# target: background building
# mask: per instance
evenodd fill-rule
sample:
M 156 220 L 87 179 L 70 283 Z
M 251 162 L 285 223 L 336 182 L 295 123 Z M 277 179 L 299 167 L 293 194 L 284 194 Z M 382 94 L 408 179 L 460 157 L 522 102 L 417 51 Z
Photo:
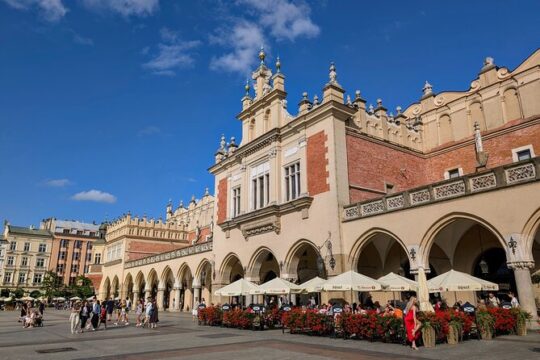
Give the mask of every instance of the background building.
M 28 293 L 34 290 L 39 290 L 45 273 L 49 266 L 53 235 L 48 230 L 31 227 L 25 227 L 13 226 L 6 221 L 4 224 L 4 232 L 3 236 L 7 243 L 5 251 L 5 259 L 2 271 L 3 275 L 0 279 L 0 288 L 8 288 L 13 289 L 18 287 L 22 288 Z
M 45 219 L 41 224 L 41 228 L 50 232 L 53 236 L 50 261 L 48 265 L 48 269 L 56 273 L 60 277 L 65 285 L 70 285 L 74 284 L 77 276 L 88 274 L 90 265 L 93 263 L 92 252 L 94 242 L 100 238 L 99 225 L 76 221 L 58 220 L 54 218 Z

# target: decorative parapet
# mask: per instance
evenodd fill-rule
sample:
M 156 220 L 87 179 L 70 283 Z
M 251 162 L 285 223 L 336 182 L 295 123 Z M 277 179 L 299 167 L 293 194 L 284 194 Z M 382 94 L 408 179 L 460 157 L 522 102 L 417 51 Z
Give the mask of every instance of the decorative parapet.
M 246 239 L 252 236 L 272 231 L 279 235 L 281 227 L 280 217 L 291 212 L 302 211 L 302 218 L 306 218 L 309 216 L 308 211 L 314 197 L 303 196 L 294 200 L 281 204 L 277 204 L 269 205 L 263 208 L 246 213 L 225 221 L 219 224 L 222 230 L 226 232 L 226 237 L 229 237 L 230 229 L 238 228 L 242 231 L 243 235 Z
M 139 259 L 126 262 L 124 266 L 127 269 L 140 266 L 157 263 L 162 261 L 166 261 L 177 258 L 181 258 L 192 255 L 212 251 L 213 247 L 213 242 L 207 242 L 184 248 L 149 256 Z
M 392 194 L 382 198 L 369 200 L 349 205 L 344 207 L 342 217 L 343 222 L 413 207 L 425 205 L 456 198 L 473 195 L 479 193 L 532 182 L 540 180 L 540 156 L 536 158 L 502 166 L 486 171 L 439 182 L 399 193 Z

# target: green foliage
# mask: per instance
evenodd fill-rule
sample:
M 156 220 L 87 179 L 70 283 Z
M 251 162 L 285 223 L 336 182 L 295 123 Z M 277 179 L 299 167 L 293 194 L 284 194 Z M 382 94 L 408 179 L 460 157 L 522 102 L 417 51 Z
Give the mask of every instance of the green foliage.
M 68 290 L 72 296 L 77 296 L 83 299 L 85 299 L 93 295 L 94 291 L 91 280 L 83 275 L 79 275 L 76 279 L 75 283 L 70 286 Z
M 39 290 L 35 290 L 33 291 L 28 295 L 31 297 L 36 299 L 42 296 L 42 294 Z
M 9 297 L 10 291 L 8 288 L 5 288 L 0 290 L 0 297 Z
M 18 299 L 23 297 L 24 295 L 24 290 L 21 288 L 18 287 L 12 291 L 14 295 L 15 298 Z
M 63 284 L 60 277 L 56 273 L 52 271 L 46 272 L 41 285 L 41 290 L 44 292 L 46 297 L 51 298 L 55 296 L 59 296 L 62 295 Z

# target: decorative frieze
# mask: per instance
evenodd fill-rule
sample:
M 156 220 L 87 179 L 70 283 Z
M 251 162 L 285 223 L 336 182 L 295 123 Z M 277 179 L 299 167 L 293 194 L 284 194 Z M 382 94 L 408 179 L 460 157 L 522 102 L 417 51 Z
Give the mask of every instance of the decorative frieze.
M 377 214 L 385 211 L 385 209 L 384 204 L 382 200 L 376 200 L 378 201 L 369 202 L 371 203 L 362 204 L 360 209 L 362 217 L 363 216 L 371 215 L 373 214 Z
M 360 216 L 359 207 L 356 205 L 350 207 L 344 208 L 344 220 L 348 220 L 356 218 Z
M 176 258 L 179 258 L 195 254 L 211 251 L 213 247 L 213 242 L 207 242 L 192 246 L 164 253 L 158 255 L 154 255 L 139 259 L 130 261 L 125 263 L 125 268 L 131 268 L 159 262 L 165 261 Z
M 463 180 L 459 181 L 441 185 L 433 188 L 434 195 L 435 199 L 442 199 L 456 196 L 460 195 L 465 194 L 465 184 Z
M 506 180 L 508 184 L 512 184 L 528 180 L 535 179 L 536 175 L 534 164 L 530 163 L 529 163 L 507 169 L 505 172 L 506 176 Z
M 470 186 L 471 192 L 474 192 L 481 191 L 496 187 L 497 183 L 496 181 L 496 177 L 494 173 L 487 173 L 470 179 Z
M 403 208 L 405 205 L 405 200 L 403 194 L 400 194 L 400 195 L 389 198 L 386 199 L 386 204 L 387 210 L 391 210 Z
M 428 202 L 431 200 L 430 194 L 428 189 L 424 189 L 411 193 L 410 194 L 410 201 L 411 205 L 416 205 Z

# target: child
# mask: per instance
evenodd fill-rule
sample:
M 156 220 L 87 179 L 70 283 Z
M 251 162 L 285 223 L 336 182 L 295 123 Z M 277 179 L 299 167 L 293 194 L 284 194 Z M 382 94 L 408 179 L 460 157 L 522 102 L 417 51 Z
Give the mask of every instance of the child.
M 107 310 L 105 306 L 103 306 L 102 308 L 101 306 L 100 320 L 98 326 L 98 330 L 100 326 L 103 322 L 105 330 L 107 329 Z

